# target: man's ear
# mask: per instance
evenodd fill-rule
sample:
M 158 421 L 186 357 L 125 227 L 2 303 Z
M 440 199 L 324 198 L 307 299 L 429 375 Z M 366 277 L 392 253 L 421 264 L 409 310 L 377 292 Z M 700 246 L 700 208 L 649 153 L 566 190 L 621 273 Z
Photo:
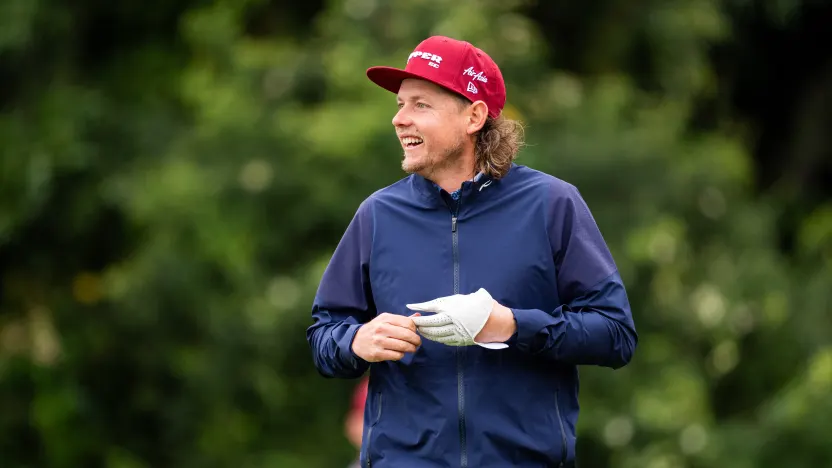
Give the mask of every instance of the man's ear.
M 480 130 L 485 123 L 488 116 L 488 106 L 482 101 L 477 101 L 468 106 L 467 115 L 468 120 L 467 125 L 467 134 L 472 135 Z

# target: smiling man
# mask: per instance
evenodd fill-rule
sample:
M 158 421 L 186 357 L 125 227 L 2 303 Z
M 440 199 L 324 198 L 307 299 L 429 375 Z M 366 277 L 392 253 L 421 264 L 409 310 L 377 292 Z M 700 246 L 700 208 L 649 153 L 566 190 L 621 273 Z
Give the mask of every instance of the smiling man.
M 356 378 L 371 370 L 360 456 L 362 467 L 574 467 L 578 411 L 578 365 L 593 365 L 620 368 L 629 362 L 636 348 L 637 336 L 623 282 L 593 217 L 577 189 L 564 181 L 513 162 L 522 143 L 522 126 L 501 115 L 507 97 L 502 75 L 495 62 L 483 51 L 466 42 L 436 35 L 423 41 L 408 57 L 406 68 L 372 67 L 366 72 L 371 81 L 396 95 L 398 110 L 391 121 L 403 149 L 402 169 L 410 175 L 368 197 L 359 207 L 327 266 L 315 298 L 307 336 L 318 371 L 326 377 Z

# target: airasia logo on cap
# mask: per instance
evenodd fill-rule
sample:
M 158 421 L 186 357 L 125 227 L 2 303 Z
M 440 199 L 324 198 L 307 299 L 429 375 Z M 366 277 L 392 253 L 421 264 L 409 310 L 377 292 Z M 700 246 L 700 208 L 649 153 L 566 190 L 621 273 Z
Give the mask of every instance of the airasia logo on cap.
M 439 64 L 442 62 L 442 57 L 432 53 L 417 51 L 415 51 L 408 56 L 407 62 L 416 57 L 429 61 L 428 65 L 435 68 L 439 68 Z
M 463 76 L 469 76 L 473 77 L 473 80 L 477 80 L 486 83 L 488 81 L 482 71 L 476 72 L 476 74 L 473 67 L 469 67 L 462 72 Z

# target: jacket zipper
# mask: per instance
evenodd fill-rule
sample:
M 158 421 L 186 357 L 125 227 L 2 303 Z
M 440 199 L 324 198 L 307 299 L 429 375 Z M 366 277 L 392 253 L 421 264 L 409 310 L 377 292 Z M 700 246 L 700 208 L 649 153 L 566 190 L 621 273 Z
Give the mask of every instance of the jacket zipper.
M 559 388 L 556 392 L 556 397 L 555 401 L 556 413 L 560 429 L 562 441 L 561 460 L 559 467 L 563 467 L 566 460 L 567 454 L 566 449 L 567 441 L 563 421 L 559 407 Z
M 464 361 L 465 357 L 464 352 L 464 347 L 456 347 L 457 365 L 458 409 L 460 444 L 460 464 L 461 468 L 466 468 L 468 465 L 466 439 L 466 432 L 464 408 Z M 453 255 L 454 277 L 454 294 L 459 294 L 459 253 L 458 242 L 457 221 L 461 200 L 457 200 L 456 203 L 455 211 L 452 215 L 452 235 Z
M 367 436 L 367 468 L 371 468 L 370 446 L 369 444 L 374 425 L 378 423 L 380 419 L 382 407 L 382 402 L 383 394 L 379 392 L 378 395 L 378 408 L 376 414 L 375 420 L 368 429 Z

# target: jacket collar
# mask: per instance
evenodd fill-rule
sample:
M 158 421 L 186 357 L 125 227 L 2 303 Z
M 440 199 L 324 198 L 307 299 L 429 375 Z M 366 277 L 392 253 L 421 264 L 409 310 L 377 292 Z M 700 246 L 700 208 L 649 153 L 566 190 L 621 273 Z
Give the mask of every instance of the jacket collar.
M 419 193 L 426 199 L 432 202 L 436 202 L 445 203 L 448 199 L 453 200 L 458 200 L 466 197 L 473 193 L 482 191 L 494 181 L 492 176 L 479 172 L 473 179 L 463 182 L 462 186 L 456 191 L 452 193 L 448 193 L 434 182 L 418 174 L 413 174 L 410 176 L 412 184 Z

